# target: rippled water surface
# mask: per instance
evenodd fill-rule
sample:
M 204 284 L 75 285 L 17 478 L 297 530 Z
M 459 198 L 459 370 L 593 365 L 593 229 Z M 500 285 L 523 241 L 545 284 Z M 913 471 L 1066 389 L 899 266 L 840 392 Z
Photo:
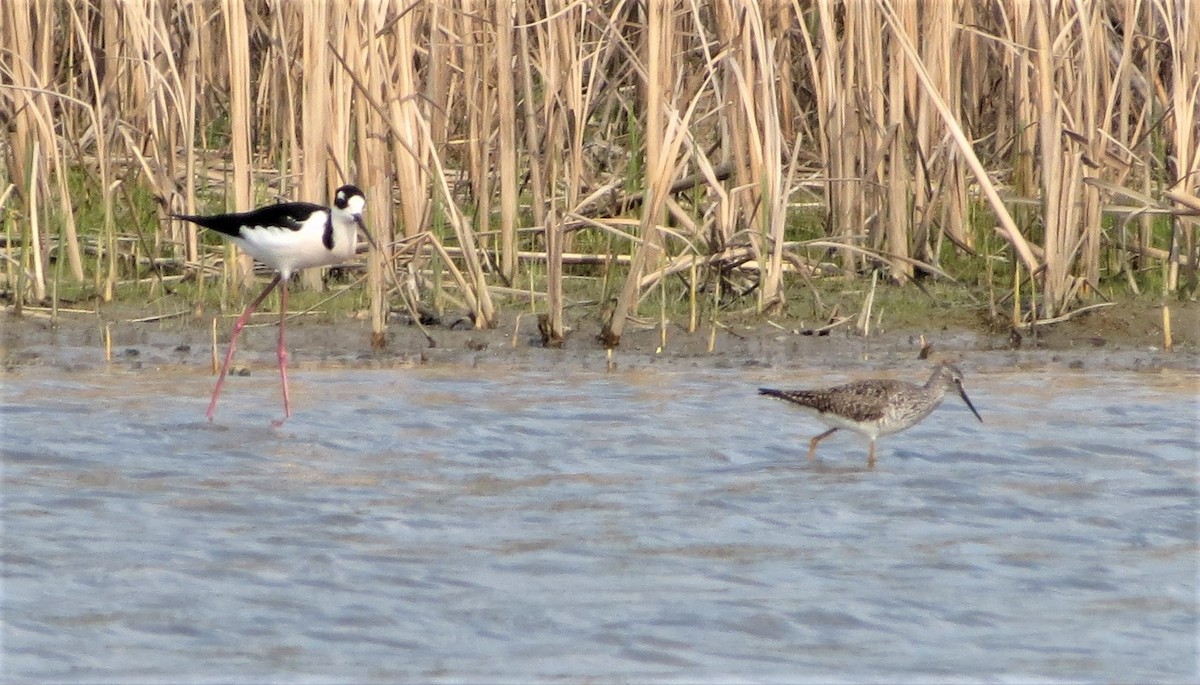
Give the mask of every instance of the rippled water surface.
M 212 378 L 181 373 L 70 374 L 29 370 L 3 377 L 3 614 L 1 675 L 5 681 L 555 682 L 1044 681 L 1189 682 L 1197 677 L 1197 376 L 1178 373 L 1027 372 L 970 374 L 967 388 L 987 423 L 979 424 L 955 398 L 910 432 L 880 440 L 878 469 L 865 471 L 866 440 L 844 431 L 822 442 L 816 463 L 804 460 L 807 440 L 825 427 L 754 391 L 760 384 L 805 387 L 846 380 L 843 374 L 777 370 L 495 371 L 460 369 L 294 371 L 294 418 L 278 430 L 269 425 L 280 411 L 276 378 L 266 372 L 230 381 L 214 426 L 202 420 Z

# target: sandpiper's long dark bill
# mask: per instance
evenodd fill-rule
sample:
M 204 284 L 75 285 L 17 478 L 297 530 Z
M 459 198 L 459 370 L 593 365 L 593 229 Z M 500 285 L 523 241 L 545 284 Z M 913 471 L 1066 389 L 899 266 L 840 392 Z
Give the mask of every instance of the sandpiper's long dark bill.
M 916 425 L 941 404 L 948 389 L 955 391 L 981 423 L 982 419 L 965 392 L 962 371 L 950 363 L 943 363 L 936 367 L 925 385 L 893 380 L 865 380 L 819 390 L 781 390 L 760 388 L 758 393 L 784 400 L 812 413 L 821 421 L 832 428 L 810 440 L 808 459 L 814 459 L 817 443 L 843 427 L 868 437 L 870 441 L 868 466 L 873 468 L 875 464 L 875 443 L 878 436 L 894 434 Z
M 355 257 L 358 228 L 364 228 L 365 195 L 355 185 L 345 185 L 337 190 L 331 207 L 305 202 L 280 203 L 245 212 L 210 215 L 170 215 L 217 232 L 259 261 L 278 272 L 261 293 L 250 303 L 234 325 L 228 351 L 206 413 L 209 421 L 213 421 L 216 405 L 234 353 L 238 336 L 251 315 L 276 286 L 282 284 L 277 354 L 283 390 L 285 418 L 290 417 L 290 399 L 286 369 L 285 324 L 290 279 L 292 274 L 306 268 L 339 264 Z

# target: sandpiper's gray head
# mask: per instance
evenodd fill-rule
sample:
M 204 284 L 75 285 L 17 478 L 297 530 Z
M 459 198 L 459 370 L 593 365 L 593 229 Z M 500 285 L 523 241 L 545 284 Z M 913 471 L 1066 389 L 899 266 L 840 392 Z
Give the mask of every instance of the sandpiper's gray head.
M 963 386 L 963 373 L 958 367 L 948 362 L 944 362 L 934 371 L 934 378 L 945 385 L 949 389 L 955 390 L 979 421 L 982 422 L 982 418 L 968 397 Z

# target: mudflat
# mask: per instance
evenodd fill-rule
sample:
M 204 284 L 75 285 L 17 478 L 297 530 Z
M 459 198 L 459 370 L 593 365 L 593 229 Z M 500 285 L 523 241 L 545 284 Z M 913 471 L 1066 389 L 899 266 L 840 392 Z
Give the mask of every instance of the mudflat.
M 1099 370 L 1200 369 L 1200 302 L 1170 300 L 1172 350 L 1165 350 L 1162 304 L 1134 299 L 1086 312 L 1061 323 L 1017 329 L 974 322 L 952 312 L 891 329 L 885 320 L 864 336 L 856 332 L 852 322 L 816 334 L 813 323 L 789 318 L 749 317 L 743 322 L 702 323 L 691 333 L 683 321 L 631 320 L 619 345 L 610 352 L 597 340 L 601 325 L 594 317 L 567 322 L 572 329 L 560 349 L 542 347 L 536 314 L 505 311 L 493 329 L 476 330 L 467 318 L 450 312 L 425 327 L 429 338 L 406 317 L 392 316 L 383 348 L 372 348 L 369 324 L 361 314 L 298 316 L 288 321 L 287 337 L 291 368 L 320 367 L 376 368 L 420 365 L 507 366 L 523 368 L 625 368 L 662 364 L 696 367 L 762 366 L 777 367 L 881 368 L 917 360 L 924 341 L 928 360 L 957 359 L 976 369 L 1051 366 Z M 235 314 L 176 312 L 150 317 L 144 307 L 116 303 L 93 312 L 60 311 L 55 318 L 45 309 L 6 310 L 0 317 L 0 360 L 9 372 L 47 368 L 76 371 L 111 368 L 181 370 L 207 373 L 212 369 L 214 317 L 217 355 L 224 355 Z M 240 340 L 234 367 L 238 373 L 274 372 L 277 313 L 265 313 L 253 319 Z

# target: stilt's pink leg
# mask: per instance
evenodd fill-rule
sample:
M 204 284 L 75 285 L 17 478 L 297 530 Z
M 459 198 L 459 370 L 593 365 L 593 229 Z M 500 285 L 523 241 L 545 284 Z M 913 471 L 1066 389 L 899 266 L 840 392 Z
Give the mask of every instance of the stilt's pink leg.
M 234 326 L 228 350 L 219 377 L 206 413 L 208 419 L 211 423 L 214 417 L 216 405 L 235 351 L 237 339 L 252 313 L 257 309 L 272 289 L 276 287 L 281 281 L 281 276 L 277 274 L 259 295 L 248 305 L 246 309 L 236 322 Z
M 284 281 L 282 285 L 281 296 L 281 312 L 279 328 L 277 353 L 282 383 L 285 415 L 285 419 L 290 418 L 290 400 L 288 380 L 286 369 L 286 365 L 288 357 L 285 345 L 285 324 L 289 289 L 288 282 Z M 277 421 L 275 425 L 281 425 L 283 421 Z

